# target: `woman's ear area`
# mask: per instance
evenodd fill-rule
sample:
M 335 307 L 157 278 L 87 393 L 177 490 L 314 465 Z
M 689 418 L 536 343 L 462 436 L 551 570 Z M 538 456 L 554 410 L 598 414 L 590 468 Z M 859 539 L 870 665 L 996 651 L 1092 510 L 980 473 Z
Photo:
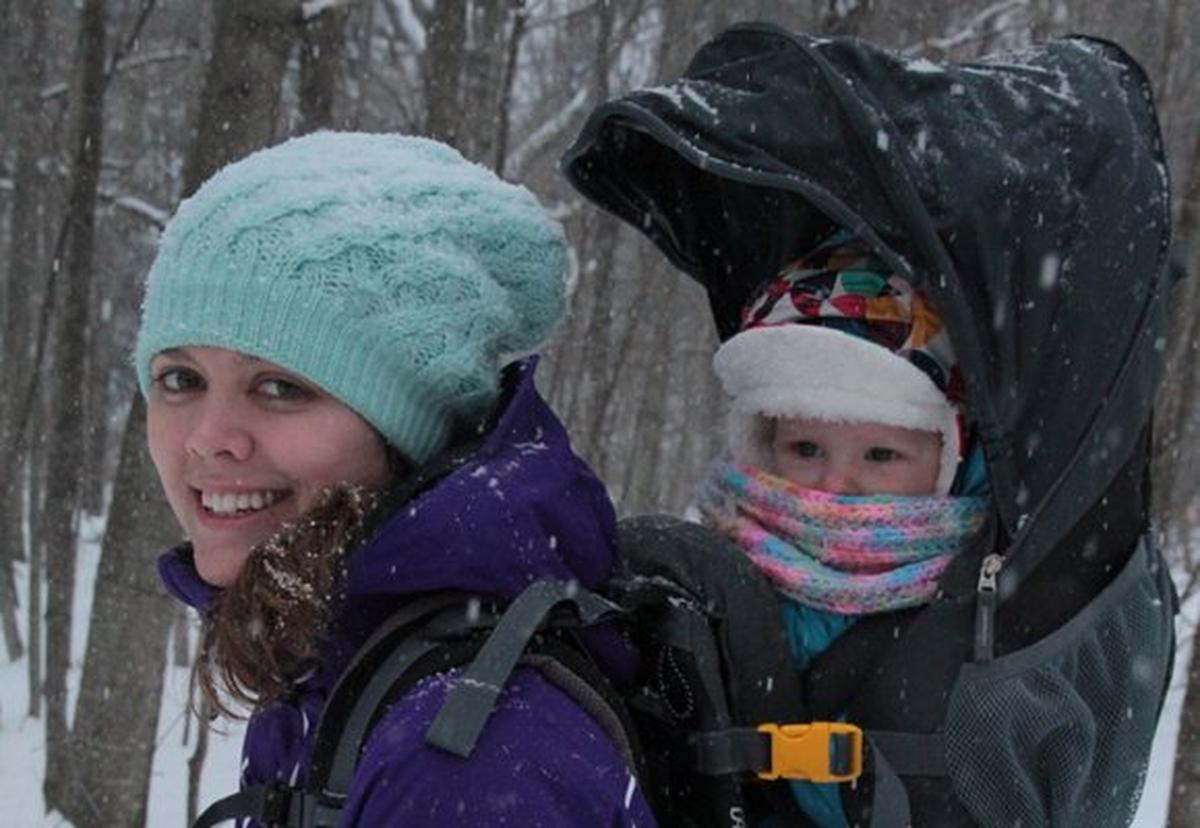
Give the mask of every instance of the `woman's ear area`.
M 382 435 L 377 433 L 382 444 L 385 455 L 385 462 L 390 485 L 394 485 L 409 476 L 416 467 L 404 455 L 401 451 L 387 442 Z

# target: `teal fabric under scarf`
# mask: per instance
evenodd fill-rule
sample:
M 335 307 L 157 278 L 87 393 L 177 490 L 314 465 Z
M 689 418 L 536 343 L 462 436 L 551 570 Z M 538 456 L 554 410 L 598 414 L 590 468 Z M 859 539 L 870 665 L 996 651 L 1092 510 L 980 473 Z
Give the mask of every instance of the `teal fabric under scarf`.
M 842 634 L 856 623 L 857 616 L 839 614 L 804 605 L 780 594 L 780 611 L 791 652 L 799 668 L 802 672 Z M 840 800 L 840 786 L 836 783 L 817 784 L 801 781 L 791 781 L 790 785 L 794 798 L 801 809 L 818 828 L 846 828 L 848 823 Z M 987 496 L 989 492 L 984 456 L 981 447 L 977 443 L 970 451 L 951 490 L 953 494 L 961 496 Z M 787 828 L 786 822 L 777 817 L 772 817 L 758 824 L 757 828 Z
M 780 596 L 780 608 L 784 626 L 794 658 L 802 671 L 807 670 L 812 660 L 825 651 L 838 637 L 855 623 L 857 616 L 843 615 L 807 606 L 787 597 Z M 836 783 L 818 784 L 791 779 L 790 784 L 793 795 L 801 809 L 820 828 L 845 828 L 847 822 L 840 800 L 840 785 Z M 763 828 L 783 827 L 781 822 L 768 821 Z

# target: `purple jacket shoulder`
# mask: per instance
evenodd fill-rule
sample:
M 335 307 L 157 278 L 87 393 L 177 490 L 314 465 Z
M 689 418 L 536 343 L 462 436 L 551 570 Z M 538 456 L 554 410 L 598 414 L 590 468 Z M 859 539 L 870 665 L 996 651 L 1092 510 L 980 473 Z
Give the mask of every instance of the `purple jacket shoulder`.
M 425 681 L 388 711 L 369 737 L 340 826 L 419 825 L 519 826 L 645 828 L 656 824 L 630 770 L 598 723 L 534 668 L 520 668 L 511 677 L 470 758 L 465 760 L 425 745 L 422 738 L 440 708 L 451 681 L 443 676 Z

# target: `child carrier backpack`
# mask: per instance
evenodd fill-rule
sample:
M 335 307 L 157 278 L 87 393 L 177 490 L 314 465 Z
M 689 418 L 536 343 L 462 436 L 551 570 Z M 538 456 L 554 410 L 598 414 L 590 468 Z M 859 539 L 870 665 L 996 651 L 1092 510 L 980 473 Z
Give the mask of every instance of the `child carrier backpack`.
M 970 421 L 986 458 L 993 511 L 987 532 L 946 570 L 938 597 L 926 607 L 862 618 L 805 672 L 802 691 L 812 718 L 844 717 L 867 732 L 866 770 L 856 786 L 843 786 L 842 801 L 850 823 L 1013 826 L 1128 825 L 1136 807 L 1173 658 L 1174 590 L 1148 527 L 1151 404 L 1161 375 L 1170 233 L 1169 185 L 1151 91 L 1142 69 L 1114 43 L 1076 36 L 971 63 L 940 63 L 896 54 L 854 38 L 805 36 L 765 24 L 741 24 L 706 43 L 677 81 L 630 93 L 596 108 L 563 159 L 563 172 L 582 193 L 647 235 L 677 266 L 706 287 L 720 337 L 736 333 L 740 308 L 784 265 L 840 228 L 849 229 L 938 306 L 962 366 Z
M 192 826 L 201 828 L 249 816 L 270 827 L 329 828 L 336 825 L 362 751 L 371 730 L 388 706 L 425 678 L 454 668 L 462 671 L 425 738 L 428 744 L 467 759 L 511 671 L 518 665 L 535 667 L 599 722 L 635 774 L 661 826 L 752 826 L 768 814 L 786 817 L 790 825 L 807 825 L 786 785 L 787 778 L 849 782 L 861 772 L 863 739 L 859 728 L 839 722 L 810 721 L 769 584 L 740 552 L 702 527 L 664 516 L 628 519 L 619 524 L 620 569 L 598 594 L 552 578 L 535 582 L 510 603 L 454 591 L 420 595 L 398 609 L 356 653 L 328 698 L 316 731 L 310 776 L 304 789 L 271 784 L 252 787 L 213 803 Z M 589 626 L 610 623 L 624 624 L 641 649 L 643 665 L 637 682 L 616 688 L 590 659 L 578 635 Z

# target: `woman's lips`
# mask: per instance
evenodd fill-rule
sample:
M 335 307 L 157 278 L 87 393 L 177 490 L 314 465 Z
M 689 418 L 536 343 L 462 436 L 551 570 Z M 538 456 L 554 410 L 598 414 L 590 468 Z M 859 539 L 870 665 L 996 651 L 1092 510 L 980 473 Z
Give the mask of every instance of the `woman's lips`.
M 199 519 L 204 525 L 217 528 L 229 528 L 235 525 L 250 524 L 266 519 L 279 521 L 279 507 L 291 499 L 291 491 L 282 489 L 258 489 L 219 493 L 211 490 L 195 490 L 196 510 Z
M 232 514 L 236 512 L 253 512 L 266 508 L 287 495 L 287 490 L 271 489 L 260 489 L 225 493 L 201 490 L 200 495 L 202 507 L 213 513 L 222 514 Z

